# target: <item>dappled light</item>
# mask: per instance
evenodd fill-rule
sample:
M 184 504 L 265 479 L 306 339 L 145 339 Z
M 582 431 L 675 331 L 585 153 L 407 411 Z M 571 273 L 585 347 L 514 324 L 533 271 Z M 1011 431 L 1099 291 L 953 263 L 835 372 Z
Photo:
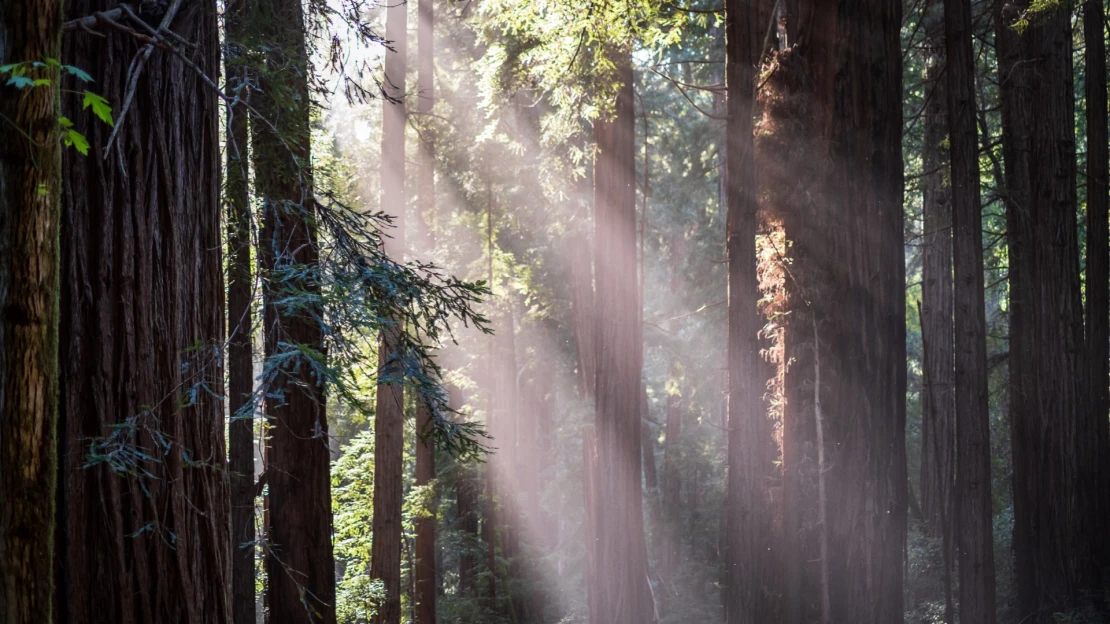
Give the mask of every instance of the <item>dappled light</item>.
M 1110 195 L 1108 191 L 1106 0 L 680 0 L 70 0 L 0 0 L 0 623 L 161 624 L 1042 624 L 1110 622 L 1110 386 Z

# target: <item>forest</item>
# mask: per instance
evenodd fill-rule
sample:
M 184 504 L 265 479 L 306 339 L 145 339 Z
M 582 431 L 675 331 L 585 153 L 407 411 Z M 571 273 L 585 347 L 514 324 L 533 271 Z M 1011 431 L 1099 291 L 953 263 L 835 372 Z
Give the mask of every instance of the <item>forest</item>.
M 1110 621 L 1110 220 L 1105 0 L 0 0 L 0 624 L 1084 624 Z

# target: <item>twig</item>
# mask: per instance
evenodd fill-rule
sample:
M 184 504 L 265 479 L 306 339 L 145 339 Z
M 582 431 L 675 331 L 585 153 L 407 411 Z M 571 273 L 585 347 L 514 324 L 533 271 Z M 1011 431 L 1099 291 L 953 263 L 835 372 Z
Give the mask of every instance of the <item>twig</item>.
M 681 84 L 671 77 L 664 74 L 653 68 L 649 67 L 650 71 L 674 84 L 679 91 L 688 102 L 701 114 L 711 119 L 718 120 L 728 120 L 727 116 L 721 116 L 706 111 L 699 106 L 687 93 Z
M 63 31 L 72 31 L 78 29 L 87 29 L 106 19 L 111 20 L 118 19 L 122 14 L 122 7 L 127 5 L 120 4 L 117 8 L 101 12 L 96 12 L 90 15 L 65 22 L 63 25 Z
M 129 80 L 124 102 L 119 117 L 107 142 L 104 154 L 104 159 L 108 158 L 113 144 L 121 128 L 132 103 L 138 80 L 147 61 L 151 55 L 155 46 L 155 43 L 147 43 L 136 55 L 132 62 L 132 66 L 129 71 Z M 161 21 L 158 30 L 153 32 L 155 37 L 159 37 L 160 32 L 167 29 L 175 17 L 183 0 L 174 0 Z M 145 22 L 137 18 L 128 5 L 124 4 L 119 7 L 139 23 L 147 27 Z

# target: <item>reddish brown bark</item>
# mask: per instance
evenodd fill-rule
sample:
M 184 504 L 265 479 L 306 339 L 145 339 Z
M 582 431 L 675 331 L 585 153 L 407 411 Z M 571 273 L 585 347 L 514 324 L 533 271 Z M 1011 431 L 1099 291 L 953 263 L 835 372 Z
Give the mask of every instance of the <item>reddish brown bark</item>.
M 591 598 L 591 621 L 612 624 L 644 624 L 655 620 L 647 573 L 646 550 L 642 512 L 639 399 L 641 374 L 638 299 L 636 272 L 636 229 L 633 79 L 630 53 L 624 50 L 615 55 L 616 78 L 620 85 L 613 115 L 594 122 L 595 152 L 594 179 L 596 292 L 600 294 L 596 299 L 596 433 L 595 502 L 597 524 L 595 556 L 597 578 L 589 590 L 597 599 Z
M 320 283 L 285 277 L 280 271 L 314 269 L 318 262 L 312 175 L 305 165 L 311 162 L 307 51 L 303 9 L 299 0 L 270 0 L 257 3 L 255 22 L 263 25 L 259 36 L 268 43 L 267 71 L 260 74 L 260 89 L 255 95 L 255 107 L 268 122 L 252 117 L 252 129 L 255 188 L 263 206 L 260 263 L 263 274 L 265 352 L 268 359 L 286 350 L 288 345 L 303 345 L 318 352 L 323 349 L 323 332 L 318 321 L 320 309 L 289 310 L 277 303 L 291 292 L 318 292 Z M 311 367 L 303 362 L 279 375 L 267 392 L 265 410 L 268 426 L 265 453 L 267 483 L 265 568 L 267 576 L 266 601 L 270 624 L 314 622 L 329 624 L 335 622 L 335 578 L 331 534 L 330 452 L 323 386 Z
M 577 360 L 578 393 L 581 400 L 593 402 L 596 388 L 597 354 L 594 348 L 595 324 L 594 290 L 590 246 L 580 238 L 568 239 L 568 256 L 570 265 L 572 308 Z M 587 544 L 595 544 L 597 537 L 597 499 L 596 494 L 597 450 L 595 429 L 591 422 L 582 429 L 582 457 L 584 508 L 584 531 Z M 598 613 L 599 592 L 588 589 L 595 586 L 599 575 L 597 558 L 594 549 L 586 548 L 586 572 L 588 614 Z
M 982 216 L 975 90 L 975 63 L 970 3 L 953 0 L 945 0 L 944 5 L 951 173 L 953 239 L 955 282 L 955 408 L 957 435 L 954 497 L 956 510 L 952 526 L 958 527 L 959 595 L 960 621 L 992 624 L 996 621 L 993 525 L 991 487 L 991 457 L 982 236 Z
M 112 129 L 82 108 L 81 93 L 65 95 L 62 110 L 93 145 L 87 157 L 71 151 L 65 155 L 63 180 L 61 372 L 60 463 L 57 571 L 58 622 L 228 622 L 230 561 L 223 405 L 216 397 L 223 389 L 215 351 L 224 340 L 219 187 L 218 100 L 192 69 L 171 54 L 153 50 L 136 82 L 134 100 L 125 118 L 117 114 L 118 135 L 109 153 L 105 147 Z M 65 62 L 86 68 L 93 77 L 95 91 L 119 107 L 129 86 L 125 67 L 142 48 L 134 39 L 114 32 L 103 38 L 78 31 L 65 36 Z M 220 72 L 216 4 L 196 0 L 160 18 L 172 21 L 173 32 L 198 45 L 194 63 L 210 76 Z M 141 464 L 157 478 L 114 474 L 104 463 L 87 468 L 90 438 L 101 438 L 129 419 L 135 428 L 125 442 L 162 456 Z M 82 16 L 116 7 L 114 0 L 80 0 L 66 4 L 69 15 Z
M 728 469 L 725 547 L 724 594 L 725 619 L 728 624 L 774 621 L 776 596 L 782 593 L 775 568 L 781 557 L 773 538 L 774 509 L 769 488 L 778 476 L 778 452 L 772 433 L 772 424 L 762 398 L 764 391 L 759 355 L 758 335 L 761 325 L 757 305 L 759 298 L 756 265 L 757 202 L 753 136 L 755 105 L 755 84 L 771 3 L 730 0 L 725 5 L 727 109 L 726 141 L 727 165 L 727 221 L 726 242 L 729 265 L 728 278 Z
M 396 356 L 402 327 L 395 326 L 383 331 L 379 353 L 379 380 L 375 418 L 375 435 L 373 523 L 370 575 L 384 583 L 385 597 L 373 619 L 373 624 L 399 624 L 401 620 L 401 563 L 404 424 L 403 388 L 399 382 L 402 371 Z M 381 160 L 381 210 L 393 217 L 393 227 L 386 241 L 386 252 L 397 261 L 403 260 L 405 249 L 404 208 L 406 204 L 405 181 L 405 142 L 406 112 L 404 103 L 407 56 L 407 5 L 395 2 L 386 9 L 386 39 L 391 42 L 394 51 L 386 53 L 383 90 L 396 101 L 384 100 Z
M 769 172 L 786 180 L 790 187 L 774 194 L 786 236 L 792 243 L 789 281 L 790 314 L 784 333 L 785 358 L 784 469 L 788 476 L 784 534 L 788 540 L 787 617 L 830 622 L 894 622 L 902 620 L 902 551 L 906 528 L 905 399 L 905 317 L 902 202 L 900 2 L 889 0 L 818 2 L 804 0 L 787 9 L 798 21 L 788 28 L 793 50 L 780 56 L 782 69 L 780 100 L 769 103 L 775 114 L 766 127 L 771 131 L 785 132 L 790 140 L 779 147 L 785 172 Z M 809 533 L 797 530 L 808 526 L 816 536 L 816 553 Z M 816 481 L 816 496 L 808 493 Z
M 414 624 L 436 624 L 436 596 L 438 592 L 436 573 L 436 519 L 434 507 L 427 516 L 421 516 L 414 521 L 415 538 L 414 603 Z M 432 0 L 420 0 L 418 7 L 418 99 L 417 112 L 424 114 L 431 112 L 434 101 L 434 6 Z M 435 143 L 431 130 L 426 128 L 421 134 L 418 181 L 417 213 L 420 230 L 419 244 L 426 249 L 434 247 L 434 232 L 428 222 L 435 213 Z M 430 436 L 431 414 L 428 405 L 418 405 L 417 414 L 416 464 L 415 484 L 419 487 L 428 487 L 436 478 L 436 455 L 435 442 Z
M 60 71 L 55 67 L 32 69 L 26 78 L 50 80 L 48 85 L 21 88 L 8 84 L 0 87 L 0 502 L 0 583 L 0 620 L 6 624 L 27 624 L 51 620 L 53 593 L 53 564 L 57 451 L 55 438 L 58 416 L 59 233 L 61 216 L 61 144 L 58 129 Z M 0 6 L 0 65 L 61 58 L 61 4 L 48 0 L 17 0 Z
M 229 425 L 228 436 L 231 523 L 232 595 L 232 616 L 235 624 L 256 624 L 255 545 L 256 536 L 254 442 L 254 399 L 253 342 L 250 191 L 248 177 L 250 158 L 248 113 L 244 107 L 228 109 L 226 157 L 225 204 L 227 213 L 228 341 L 227 352 Z M 237 95 L 247 98 L 247 71 L 240 64 L 241 39 L 249 17 L 247 0 L 229 2 L 225 12 L 225 26 L 230 42 L 225 62 L 227 81 L 239 87 Z
M 1030 2 L 996 3 L 996 35 L 1002 121 L 1010 288 L 1010 412 L 1013 461 L 1014 529 L 1019 617 L 1033 624 L 1052 621 L 1053 613 L 1078 606 L 1084 587 L 1091 582 L 1094 535 L 1094 498 L 1088 488 L 1092 457 L 1085 446 L 1092 435 L 1081 428 L 1080 412 L 1087 403 L 1080 390 L 1083 329 L 1079 281 L 1071 30 L 1071 1 L 1037 11 L 1020 32 L 1012 26 Z
M 943 144 L 949 136 L 944 17 L 943 0 L 931 0 L 925 18 L 927 100 L 925 106 L 923 158 L 924 173 L 923 210 L 924 214 L 921 319 L 923 342 L 923 369 L 920 491 L 925 533 L 944 538 L 945 522 L 951 515 L 953 466 L 955 451 L 954 402 L 954 350 L 952 260 L 952 223 L 949 175 L 949 155 Z M 944 556 L 951 555 L 951 549 L 946 546 Z

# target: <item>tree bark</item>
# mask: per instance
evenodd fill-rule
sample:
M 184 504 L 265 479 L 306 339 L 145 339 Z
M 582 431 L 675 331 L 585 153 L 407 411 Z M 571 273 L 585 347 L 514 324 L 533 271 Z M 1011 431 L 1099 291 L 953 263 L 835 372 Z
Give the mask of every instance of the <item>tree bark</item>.
M 606 294 L 596 299 L 596 444 L 595 501 L 604 505 L 596 505 L 597 530 L 594 554 L 598 575 L 590 591 L 596 594 L 590 620 L 596 624 L 643 624 L 656 621 L 648 581 L 642 506 L 639 399 L 641 372 L 639 349 L 640 334 L 636 272 L 636 226 L 633 79 L 630 51 L 624 50 L 615 55 L 616 78 L 620 85 L 613 115 L 594 122 L 595 152 L 594 179 L 596 292 Z
M 1097 543 L 1092 505 L 1097 498 L 1087 487 L 1093 466 L 1086 445 L 1093 434 L 1081 428 L 1080 412 L 1086 402 L 1080 395 L 1081 363 L 1083 332 L 1079 282 L 1073 87 L 1070 15 L 1071 1 L 1024 14 L 1031 4 L 1024 0 L 1007 4 L 997 1 L 995 18 L 1002 121 L 1010 287 L 1010 411 L 1013 460 L 1014 530 L 1019 618 L 1032 624 L 1052 621 L 1053 613 L 1079 605 L 1081 590 L 1092 581 L 1092 544 Z M 1028 18 L 1019 33 L 1014 21 L 1024 15 Z
M 596 331 L 593 273 L 591 258 L 591 245 L 581 238 L 570 238 L 568 242 L 574 334 L 576 347 L 579 398 L 584 401 L 594 402 L 597 378 L 597 353 L 594 347 Z M 598 515 L 596 491 L 597 455 L 596 430 L 593 424 L 587 424 L 582 430 L 582 457 L 584 508 L 584 531 L 587 544 L 596 544 Z M 599 579 L 598 560 L 595 548 L 586 548 L 586 567 L 587 605 L 591 620 L 599 615 L 599 592 L 590 588 L 596 588 Z
M 1089 415 L 1098 469 L 1090 475 L 1098 480 L 1094 489 L 1102 505 L 1096 512 L 1096 517 L 1105 519 L 1110 512 L 1110 389 L 1110 231 L 1110 210 L 1108 138 L 1107 79 L 1105 33 L 1105 15 L 1100 0 L 1087 0 L 1084 4 L 1084 29 L 1086 69 L 1085 89 L 1087 141 L 1087 240 L 1086 296 L 1087 362 L 1091 376 L 1089 387 L 1091 405 Z M 1110 565 L 1110 540 L 1099 530 L 1100 544 L 1098 555 L 1102 566 Z
M 954 399 L 954 337 L 952 263 L 952 222 L 949 175 L 949 156 L 944 144 L 949 135 L 948 94 L 946 67 L 944 9 L 943 0 L 931 0 L 926 18 L 926 76 L 927 84 L 924 125 L 923 163 L 925 178 L 923 197 L 924 231 L 921 324 L 924 345 L 920 488 L 925 533 L 931 536 L 946 539 L 946 519 L 951 516 L 953 463 L 955 454 Z M 947 562 L 953 551 L 946 541 L 943 555 Z
M 414 573 L 415 624 L 436 624 L 436 599 L 437 591 L 436 566 L 436 530 L 437 520 L 434 508 L 414 520 L 416 561 Z M 432 0 L 420 0 L 418 7 L 418 113 L 426 114 L 432 111 L 434 100 L 434 6 Z M 435 211 L 435 185 L 434 138 L 428 127 L 421 134 L 417 206 L 418 222 L 422 230 L 419 242 L 429 252 L 434 246 L 434 232 L 428 223 Z M 427 405 L 418 405 L 417 414 L 416 466 L 415 484 L 419 487 L 427 487 L 434 482 L 436 475 L 436 455 L 435 442 L 430 436 L 431 411 Z
M 982 214 L 975 90 L 975 63 L 970 2 L 944 0 L 949 130 L 955 287 L 955 382 L 956 448 L 955 493 L 956 513 L 953 526 L 958 527 L 959 595 L 960 621 L 993 624 L 996 620 L 994 549 L 991 486 L 991 456 L 982 235 Z
M 775 614 L 774 597 L 781 592 L 775 567 L 780 555 L 772 535 L 775 514 L 769 485 L 779 476 L 775 463 L 779 459 L 769 416 L 762 398 L 758 335 L 761 325 L 758 309 L 759 294 L 756 267 L 757 202 L 753 136 L 755 105 L 755 85 L 770 8 L 769 3 L 740 0 L 726 1 L 726 75 L 728 119 L 726 129 L 727 176 L 728 334 L 728 461 L 724 587 L 725 623 L 774 622 Z
M 375 471 L 373 509 L 373 536 L 370 576 L 384 583 L 385 598 L 373 620 L 373 624 L 399 624 L 401 620 L 401 563 L 404 424 L 402 375 L 397 349 L 402 328 L 395 326 L 383 331 L 379 353 L 379 380 L 375 418 Z M 383 100 L 383 114 L 381 164 L 381 210 L 393 217 L 393 229 L 386 240 L 386 252 L 397 261 L 403 261 L 405 249 L 404 209 L 406 205 L 405 178 L 405 149 L 406 111 L 404 101 L 407 58 L 407 4 L 395 2 L 386 9 L 386 39 L 391 42 L 394 51 L 385 53 L 384 93 L 397 101 Z
M 261 199 L 263 214 L 260 255 L 265 302 L 264 323 L 267 366 L 281 366 L 271 360 L 294 343 L 320 352 L 323 348 L 323 332 L 317 320 L 320 310 L 289 311 L 277 303 L 292 292 L 318 292 L 319 282 L 273 278 L 273 271 L 318 267 L 318 248 L 312 178 L 310 140 L 311 136 L 305 23 L 299 0 L 270 0 L 258 3 L 257 23 L 262 24 L 260 38 L 268 44 L 267 71 L 262 73 L 255 106 L 260 115 L 275 125 L 279 137 L 260 119 L 252 118 L 252 151 L 257 193 Z M 275 379 L 276 388 L 267 388 L 265 412 L 269 427 L 266 448 L 268 494 L 267 498 L 266 601 L 270 624 L 316 622 L 327 624 L 335 622 L 335 577 L 331 533 L 330 452 L 323 386 L 309 365 L 300 360 Z
M 58 420 L 59 234 L 61 214 L 61 143 L 59 135 L 59 70 L 56 66 L 31 69 L 27 78 L 50 80 L 46 85 L 20 88 L 10 85 L 0 86 L 0 502 L 0 623 L 15 624 L 50 621 L 54 598 L 53 565 L 57 464 L 56 429 Z M 61 58 L 61 3 L 50 0 L 15 0 L 0 7 L 0 65 Z
M 809 546 L 798 544 L 804 562 L 819 559 L 820 573 L 815 586 L 802 573 L 792 588 L 802 593 L 801 605 L 819 603 L 822 622 L 902 622 L 903 547 L 906 531 L 905 380 L 905 315 L 901 135 L 901 2 L 894 0 L 839 0 L 835 2 L 798 1 L 793 53 L 800 56 L 801 72 L 788 73 L 793 100 L 804 99 L 809 112 L 798 121 L 804 125 L 800 144 L 787 145 L 794 188 L 800 190 L 786 203 L 785 236 L 792 242 L 790 276 L 797 297 L 784 339 L 792 354 L 809 350 L 809 357 L 793 359 L 787 374 L 785 426 L 792 438 L 814 421 L 816 446 L 816 528 L 822 556 L 806 556 Z M 794 488 L 795 522 L 813 505 Z M 794 439 L 784 469 L 792 471 L 804 450 Z M 811 383 L 799 383 L 802 368 L 812 370 Z M 788 539 L 798 539 L 788 525 Z
M 254 399 L 252 283 L 251 252 L 252 248 L 249 176 L 249 119 L 245 107 L 229 107 L 228 112 L 225 200 L 227 215 L 228 326 L 230 334 L 227 349 L 229 415 L 228 440 L 231 521 L 232 595 L 232 612 L 234 624 L 256 624 L 255 547 L 256 537 L 254 447 Z M 225 68 L 226 84 L 233 84 L 239 97 L 248 97 L 246 68 L 241 66 L 244 34 L 249 18 L 247 0 L 234 0 L 225 8 L 225 27 L 229 41 Z
M 218 350 L 225 338 L 220 219 L 219 105 L 215 95 L 188 65 L 169 53 L 153 49 L 134 81 L 134 98 L 126 118 L 117 114 L 118 135 L 110 151 L 105 147 L 112 129 L 82 108 L 82 85 L 68 79 L 61 109 L 90 140 L 88 157 L 71 151 L 63 157 L 62 276 L 60 345 L 61 381 L 59 517 L 56 562 L 59 595 L 56 620 L 78 624 L 90 622 L 227 622 L 230 618 L 230 550 L 223 405 Z M 89 69 L 94 91 L 119 108 L 129 87 L 125 68 L 143 49 L 134 39 L 114 32 L 102 38 L 78 31 L 65 35 L 64 62 Z M 180 36 L 198 45 L 192 60 L 209 76 L 219 73 L 218 23 L 215 2 L 196 0 L 172 4 L 162 20 Z M 153 456 L 125 475 L 115 474 L 104 462 L 88 468 L 90 440 L 108 437 Z M 76 0 L 66 4 L 70 15 L 82 16 L 115 8 L 115 0 Z M 135 473 L 148 470 L 155 478 Z

